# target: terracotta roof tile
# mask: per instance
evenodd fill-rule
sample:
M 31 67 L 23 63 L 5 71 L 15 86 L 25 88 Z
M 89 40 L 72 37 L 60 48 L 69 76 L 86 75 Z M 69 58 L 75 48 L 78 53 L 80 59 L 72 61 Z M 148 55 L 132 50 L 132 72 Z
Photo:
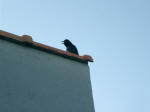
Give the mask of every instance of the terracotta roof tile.
M 93 62 L 93 60 L 91 56 L 87 55 L 79 56 L 75 54 L 64 51 L 56 48 L 45 45 L 37 42 L 33 41 L 31 36 L 26 35 L 20 36 L 16 35 L 0 30 L 0 39 L 6 40 L 22 45 L 34 48 L 45 52 L 55 54 L 63 57 L 66 58 L 70 59 L 84 63 Z

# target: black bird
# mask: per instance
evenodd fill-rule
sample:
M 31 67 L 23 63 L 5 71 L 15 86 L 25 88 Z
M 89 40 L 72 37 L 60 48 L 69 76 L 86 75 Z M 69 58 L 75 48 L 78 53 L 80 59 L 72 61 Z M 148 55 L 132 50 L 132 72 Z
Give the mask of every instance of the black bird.
M 65 46 L 66 46 L 66 50 L 69 52 L 79 55 L 78 51 L 75 45 L 72 44 L 71 41 L 67 40 L 69 39 L 64 39 L 66 40 L 62 41 Z

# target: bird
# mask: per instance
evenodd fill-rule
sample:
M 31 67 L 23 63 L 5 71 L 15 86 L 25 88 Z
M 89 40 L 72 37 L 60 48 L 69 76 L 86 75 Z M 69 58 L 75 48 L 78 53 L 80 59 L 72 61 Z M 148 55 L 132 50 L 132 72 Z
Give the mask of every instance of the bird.
M 66 51 L 70 52 L 71 53 L 75 53 L 73 54 L 79 55 L 78 51 L 75 45 L 71 43 L 71 41 L 67 39 L 66 38 L 63 42 L 62 40 L 63 43 L 66 47 Z

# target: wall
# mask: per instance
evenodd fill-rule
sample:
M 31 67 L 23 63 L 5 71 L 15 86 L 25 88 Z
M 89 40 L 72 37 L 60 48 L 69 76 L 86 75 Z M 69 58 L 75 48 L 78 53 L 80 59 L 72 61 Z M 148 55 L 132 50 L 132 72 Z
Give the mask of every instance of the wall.
M 94 112 L 93 102 L 91 89 L 89 69 L 87 64 L 80 63 L 72 60 L 66 59 L 65 58 L 44 52 L 31 48 L 18 45 L 4 40 L 0 40 L 0 112 Z

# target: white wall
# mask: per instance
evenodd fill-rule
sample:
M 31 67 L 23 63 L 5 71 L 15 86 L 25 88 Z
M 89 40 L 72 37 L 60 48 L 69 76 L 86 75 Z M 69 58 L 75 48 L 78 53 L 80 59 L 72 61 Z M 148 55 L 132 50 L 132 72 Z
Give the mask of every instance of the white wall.
M 0 112 L 94 112 L 93 101 L 91 89 L 89 69 L 87 64 L 80 63 L 72 60 L 66 59 L 62 57 L 46 53 L 35 49 L 22 46 L 4 40 L 0 40 Z

